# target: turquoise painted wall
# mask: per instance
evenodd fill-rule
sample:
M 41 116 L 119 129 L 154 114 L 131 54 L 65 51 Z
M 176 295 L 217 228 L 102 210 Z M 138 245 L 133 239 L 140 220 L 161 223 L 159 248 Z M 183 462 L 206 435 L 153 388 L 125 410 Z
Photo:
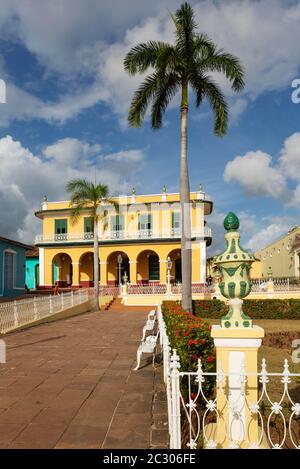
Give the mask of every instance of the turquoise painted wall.
M 26 269 L 25 282 L 26 284 L 29 289 L 33 289 L 37 288 L 39 279 L 37 275 L 36 274 L 37 267 L 35 267 L 39 265 L 39 259 L 37 256 L 36 258 L 32 257 L 33 258 L 26 258 Z
M 20 246 L 16 245 L 12 242 L 0 240 L 0 296 L 11 296 L 24 295 L 25 291 L 25 248 Z M 4 274 L 3 270 L 4 262 L 4 251 L 8 249 L 13 250 L 16 254 L 16 258 L 15 265 L 16 269 L 15 274 L 15 281 L 14 288 L 10 289 L 4 289 Z

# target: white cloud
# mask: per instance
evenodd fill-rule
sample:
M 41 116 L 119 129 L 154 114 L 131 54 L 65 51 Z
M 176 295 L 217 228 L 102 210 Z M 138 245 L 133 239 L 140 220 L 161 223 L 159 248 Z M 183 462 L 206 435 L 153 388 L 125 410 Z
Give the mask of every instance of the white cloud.
M 173 25 L 166 6 L 173 12 L 180 2 L 176 0 L 141 2 L 137 0 L 107 2 L 103 0 L 90 0 L 87 8 L 86 0 L 56 0 L 44 3 L 41 10 L 37 1 L 25 2 L 2 0 L 0 20 L 3 36 L 23 43 L 45 68 L 46 77 L 54 73 L 60 82 L 67 82 L 69 91 L 57 98 L 55 102 L 44 102 L 9 83 L 11 90 L 17 96 L 0 109 L 0 121 L 7 124 L 13 118 L 23 119 L 31 117 L 60 122 L 76 117 L 81 111 L 101 102 L 108 104 L 124 126 L 131 95 L 141 78 L 128 77 L 123 70 L 123 60 L 126 53 L 136 43 L 150 39 L 173 41 Z M 232 114 L 233 120 L 245 110 L 248 101 L 267 91 L 288 87 L 297 74 L 300 63 L 300 49 L 294 45 L 300 43 L 300 4 L 281 0 L 262 0 L 255 2 L 249 0 L 221 2 L 206 1 L 193 2 L 200 30 L 208 33 L 218 45 L 239 56 L 246 68 L 246 91 L 234 99 L 224 77 L 219 78 L 232 102 Z M 91 84 L 83 86 L 82 77 L 88 77 Z
M 238 182 L 244 190 L 247 196 L 257 196 L 286 197 L 287 193 L 287 186 L 286 181 L 280 170 L 271 166 L 272 162 L 272 156 L 259 150 L 257 151 L 249 151 L 243 156 L 237 156 L 231 161 L 226 164 L 224 174 L 225 181 L 229 183 L 234 182 Z
M 111 192 L 128 192 L 141 166 L 130 164 L 134 158 L 142 164 L 145 156 L 142 150 L 125 150 L 111 155 L 101 154 L 101 145 L 94 145 L 72 138 L 62 139 L 44 148 L 39 155 L 35 155 L 28 149 L 9 135 L 0 139 L 0 204 L 1 234 L 15 238 L 17 234 L 20 239 L 29 242 L 33 242 L 33 236 L 40 228 L 40 223 L 34 218 L 34 212 L 37 208 L 45 193 L 50 200 L 66 199 L 65 186 L 69 179 L 77 177 L 94 180 L 95 168 L 97 168 L 97 180 L 108 185 Z
M 279 160 L 281 168 L 282 173 L 287 177 L 296 181 L 300 181 L 300 133 L 298 132 L 293 134 L 285 140 L 283 148 L 281 151 Z
M 237 215 L 240 221 L 240 226 L 239 231 L 241 235 L 240 243 L 242 247 L 254 252 L 272 242 L 288 231 L 294 226 L 300 223 L 297 216 L 271 216 L 260 218 L 256 214 L 249 211 L 238 211 Z M 208 225 L 213 229 L 213 241 L 212 245 L 208 250 L 208 257 L 224 251 L 226 245 L 224 237 L 225 233 L 223 223 L 226 213 L 219 212 L 215 209 L 213 213 L 208 219 Z
M 257 230 L 255 234 L 246 242 L 246 247 L 254 252 L 272 242 L 278 238 L 287 231 L 285 226 L 281 223 L 273 223 L 268 226 Z

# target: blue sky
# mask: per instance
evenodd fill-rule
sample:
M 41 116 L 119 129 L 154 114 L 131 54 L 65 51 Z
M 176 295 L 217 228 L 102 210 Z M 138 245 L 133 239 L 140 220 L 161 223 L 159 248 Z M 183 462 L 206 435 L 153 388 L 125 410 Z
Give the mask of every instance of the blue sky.
M 150 39 L 173 41 L 173 32 L 168 10 L 174 11 L 180 2 L 173 0 L 158 1 L 114 0 L 108 3 L 103 0 L 54 0 L 39 7 L 40 1 L 2 0 L 0 18 L 0 77 L 7 83 L 7 104 L 0 104 L 0 202 L 1 234 L 31 242 L 41 228 L 33 213 L 38 208 L 45 192 L 50 200 L 66 198 L 64 188 L 68 179 L 78 176 L 93 177 L 96 166 L 98 179 L 110 186 L 112 193 L 129 193 L 134 185 L 139 193 L 158 193 L 165 183 L 169 191 L 177 191 L 179 176 L 179 111 L 176 97 L 166 115 L 163 128 L 153 133 L 147 120 L 141 129 L 128 129 L 126 115 L 132 93 L 142 78 L 126 76 L 121 65 L 125 54 L 134 44 Z M 300 76 L 300 1 L 266 0 L 256 1 L 230 0 L 225 2 L 193 1 L 199 30 L 208 33 L 218 46 L 239 56 L 246 69 L 246 89 L 239 95 L 233 96 L 225 80 L 217 76 L 230 105 L 230 123 L 227 136 L 221 139 L 214 137 L 211 111 L 205 103 L 200 110 L 195 110 L 192 95 L 189 118 L 189 157 L 191 188 L 195 190 L 200 182 L 214 202 L 214 213 L 207 220 L 213 229 L 214 242 L 210 252 L 218 251 L 223 244 L 222 218 L 232 209 L 240 216 L 244 244 L 254 251 L 299 223 L 300 182 L 300 106 L 291 101 L 291 82 Z

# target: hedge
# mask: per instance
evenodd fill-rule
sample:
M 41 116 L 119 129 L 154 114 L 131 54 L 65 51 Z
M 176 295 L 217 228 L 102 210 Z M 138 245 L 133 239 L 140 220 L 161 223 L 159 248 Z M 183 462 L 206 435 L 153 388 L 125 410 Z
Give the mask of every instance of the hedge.
M 243 306 L 243 311 L 253 319 L 300 319 L 300 300 L 294 299 L 271 299 L 257 300 L 245 299 Z M 219 319 L 228 312 L 228 307 L 222 300 L 193 300 L 193 312 L 196 317 L 206 318 Z

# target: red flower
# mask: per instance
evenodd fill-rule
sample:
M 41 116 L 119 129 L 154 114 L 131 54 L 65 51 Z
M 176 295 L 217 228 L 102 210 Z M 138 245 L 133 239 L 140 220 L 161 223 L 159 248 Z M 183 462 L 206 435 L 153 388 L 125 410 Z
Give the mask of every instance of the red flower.
M 207 362 L 211 362 L 215 360 L 215 357 L 211 355 L 211 357 L 210 355 L 207 359 Z
M 204 345 L 206 341 L 204 340 L 206 339 L 201 339 L 201 344 Z

